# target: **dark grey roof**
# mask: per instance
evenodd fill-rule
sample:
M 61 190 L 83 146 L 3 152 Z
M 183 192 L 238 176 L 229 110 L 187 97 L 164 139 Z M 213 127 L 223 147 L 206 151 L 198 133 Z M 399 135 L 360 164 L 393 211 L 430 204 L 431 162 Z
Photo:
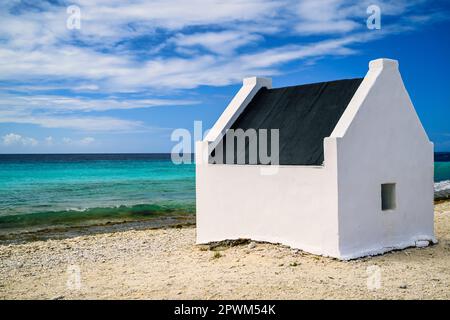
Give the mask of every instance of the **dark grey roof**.
M 261 88 L 246 108 L 231 127 L 231 129 L 279 129 L 279 165 L 322 165 L 324 158 L 323 139 L 331 134 L 337 123 L 363 79 L 357 78 L 355 79 L 341 80 L 273 89 Z M 237 163 L 236 154 L 246 151 L 246 163 L 248 163 L 249 144 L 247 140 L 245 147 L 234 151 L 234 163 Z M 224 152 L 224 159 L 215 163 L 225 163 L 225 149 Z M 226 135 L 220 143 L 226 145 Z M 215 149 L 211 154 L 215 156 Z M 259 157 L 257 163 L 261 163 Z M 268 149 L 270 150 L 270 140 Z M 214 163 L 210 158 L 210 163 Z

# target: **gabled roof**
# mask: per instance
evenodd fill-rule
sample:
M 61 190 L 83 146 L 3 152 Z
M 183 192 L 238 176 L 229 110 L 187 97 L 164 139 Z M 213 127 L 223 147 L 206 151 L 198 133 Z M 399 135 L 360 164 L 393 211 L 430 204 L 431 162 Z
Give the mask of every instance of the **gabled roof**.
M 279 129 L 279 165 L 322 165 L 324 158 L 323 139 L 331 134 L 347 106 L 364 78 L 357 78 L 271 89 L 261 88 L 229 129 Z M 248 163 L 249 143 L 245 144 L 246 163 Z M 235 145 L 234 163 L 237 163 L 237 153 L 245 150 L 237 150 Z M 221 144 L 226 145 L 226 135 L 216 148 Z M 218 163 L 225 163 L 225 147 L 223 161 Z M 261 162 L 258 157 L 258 164 Z M 270 150 L 270 140 L 268 150 Z

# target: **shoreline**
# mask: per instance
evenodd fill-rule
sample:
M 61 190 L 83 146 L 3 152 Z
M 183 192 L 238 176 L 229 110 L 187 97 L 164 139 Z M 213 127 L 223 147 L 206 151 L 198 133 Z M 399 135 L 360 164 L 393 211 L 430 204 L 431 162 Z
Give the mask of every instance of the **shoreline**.
M 101 223 L 87 225 L 65 226 L 48 227 L 40 229 L 27 231 L 21 230 L 12 231 L 8 233 L 0 234 L 0 245 L 24 243 L 35 241 L 42 241 L 54 239 L 60 239 L 99 234 L 121 232 L 133 230 L 146 230 L 195 226 L 195 215 L 191 214 L 185 214 L 186 215 L 162 216 L 143 220 L 125 221 L 108 221 Z
M 53 237 L 25 242 L 0 243 L 0 299 L 450 299 L 450 200 L 435 204 L 435 231 L 438 244 L 423 248 L 409 248 L 376 256 L 344 261 L 310 254 L 281 245 L 246 241 L 201 245 L 195 245 L 195 227 L 178 225 L 174 223 L 172 227 L 139 230 L 123 225 L 116 226 L 118 230 L 99 228 L 102 232 L 91 234 L 78 230 Z M 381 280 L 378 287 L 371 288 L 368 276 L 374 270 L 378 270 Z
M 14 234 L 19 234 L 25 232 L 37 232 L 48 229 L 58 229 L 62 230 L 67 228 L 96 226 L 129 222 L 137 222 L 148 221 L 168 217 L 176 217 L 189 215 L 193 215 L 195 211 L 195 206 L 191 203 L 162 203 L 155 204 L 147 203 L 127 204 L 104 207 L 91 207 L 83 209 L 70 209 L 62 210 L 0 215 L 0 239 L 3 235 Z
M 74 237 L 84 235 L 119 232 L 133 230 L 144 230 L 169 228 L 191 226 L 195 226 L 195 214 L 189 213 L 179 213 L 172 215 L 156 215 L 152 218 L 121 221 L 107 220 L 97 223 L 82 225 L 58 225 L 54 227 L 49 226 L 35 229 L 36 230 L 12 229 L 6 229 L 4 233 L 0 233 L 0 245 L 12 243 L 21 243 L 39 240 L 56 239 L 61 239 L 67 237 Z M 434 200 L 434 206 L 450 204 L 450 198 L 440 198 Z

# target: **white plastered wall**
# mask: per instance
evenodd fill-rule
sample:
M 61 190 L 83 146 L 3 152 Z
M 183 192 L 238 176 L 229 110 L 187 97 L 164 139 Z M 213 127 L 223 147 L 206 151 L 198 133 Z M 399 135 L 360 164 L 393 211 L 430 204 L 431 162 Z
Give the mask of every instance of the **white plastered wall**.
M 416 245 L 417 241 L 424 240 L 435 241 L 433 227 L 433 146 L 426 134 L 414 109 L 399 72 L 397 60 L 380 59 L 370 62 L 369 71 L 330 137 L 337 138 L 338 167 L 339 249 L 341 258 L 348 259 Z M 396 206 L 395 210 L 381 211 L 381 183 L 396 183 Z
M 222 240 L 243 238 L 284 244 L 313 253 L 336 257 L 338 256 L 337 184 L 335 141 L 331 139 L 325 143 L 325 159 L 329 160 L 325 166 L 279 166 L 277 173 L 272 175 L 262 175 L 259 165 L 236 165 L 208 164 L 200 155 L 207 147 L 208 142 L 204 141 L 196 143 L 196 195 L 197 243 L 205 243 Z

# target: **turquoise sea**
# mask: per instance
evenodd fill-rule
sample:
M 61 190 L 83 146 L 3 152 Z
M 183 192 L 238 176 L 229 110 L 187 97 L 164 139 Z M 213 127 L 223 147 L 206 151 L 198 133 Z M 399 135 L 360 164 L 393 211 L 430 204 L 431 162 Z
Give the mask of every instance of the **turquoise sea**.
M 174 165 L 168 154 L 65 154 L 63 155 L 0 155 L 0 233 L 9 230 L 27 230 L 43 228 L 101 224 L 109 222 L 138 221 L 162 216 L 195 215 L 195 164 Z M 435 173 L 435 193 L 450 194 L 450 153 L 436 154 Z
M 9 229 L 29 229 L 83 225 L 142 220 L 165 215 L 183 215 L 195 213 L 195 164 L 174 165 L 169 154 L 68 154 L 64 155 L 0 155 L 0 232 Z
M 434 178 L 435 182 L 434 186 L 435 192 L 435 199 L 450 199 L 450 152 L 441 152 L 439 153 L 435 153 L 434 173 Z

